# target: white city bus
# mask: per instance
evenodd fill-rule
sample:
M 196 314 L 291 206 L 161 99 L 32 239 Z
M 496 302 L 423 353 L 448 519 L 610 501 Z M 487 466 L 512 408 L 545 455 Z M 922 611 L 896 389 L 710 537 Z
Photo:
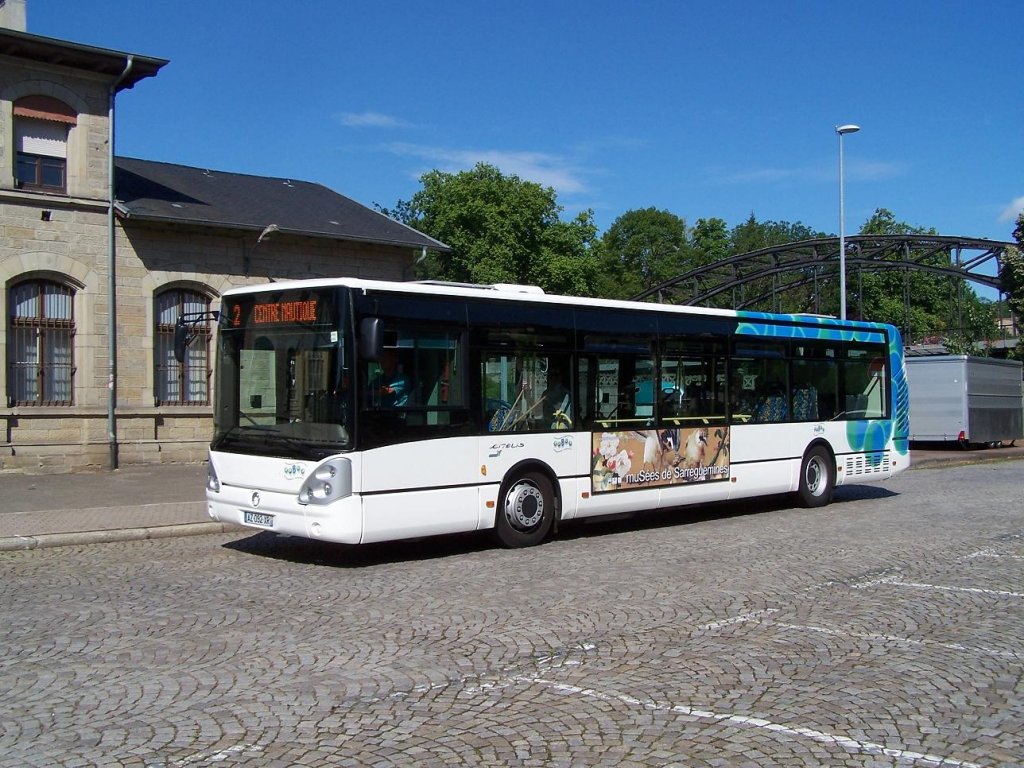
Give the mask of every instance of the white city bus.
M 215 431 L 210 450 L 207 498 L 210 517 L 285 534 L 353 544 L 489 529 L 508 547 L 538 544 L 564 520 L 791 492 L 805 507 L 827 504 L 836 485 L 887 478 L 909 466 L 907 390 L 900 335 L 893 326 L 802 315 L 777 315 L 547 295 L 535 288 L 325 279 L 280 283 L 230 290 L 222 296 L 216 347 Z

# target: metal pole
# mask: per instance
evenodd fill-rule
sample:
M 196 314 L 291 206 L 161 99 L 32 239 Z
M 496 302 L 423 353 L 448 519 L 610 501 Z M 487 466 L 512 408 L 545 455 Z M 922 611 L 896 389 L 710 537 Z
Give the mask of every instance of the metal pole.
M 110 86 L 108 108 L 108 182 L 109 201 L 108 214 L 108 396 L 108 437 L 110 470 L 118 469 L 118 450 L 116 412 L 117 402 L 117 333 L 115 213 L 115 103 L 118 86 L 129 74 L 133 66 L 133 56 L 128 55 L 122 75 Z
M 844 320 L 847 318 L 846 303 L 846 267 L 845 244 L 844 199 L 844 173 L 843 136 L 848 133 L 852 133 L 858 131 L 860 127 L 850 124 L 835 127 L 839 138 L 839 211 L 840 225 L 839 248 L 840 289 L 840 319 Z
M 840 298 L 840 319 L 846 320 L 846 276 L 845 251 L 844 206 L 843 133 L 839 131 L 839 205 L 840 233 L 839 240 Z

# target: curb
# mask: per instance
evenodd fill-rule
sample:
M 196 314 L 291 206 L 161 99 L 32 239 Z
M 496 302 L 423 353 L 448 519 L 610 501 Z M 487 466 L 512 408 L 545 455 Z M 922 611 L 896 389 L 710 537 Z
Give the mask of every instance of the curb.
M 28 536 L 16 536 L 0 538 L 0 552 L 21 551 L 57 547 L 146 540 L 195 535 L 200 535 L 242 530 L 241 527 L 228 523 L 205 522 L 149 527 L 116 529 L 66 533 L 41 534 Z
M 910 470 L 921 469 L 949 468 L 970 465 L 999 463 L 1022 460 L 1022 456 L 1010 455 L 997 455 L 978 458 L 965 456 L 961 458 L 934 458 L 924 459 L 916 462 L 911 460 Z

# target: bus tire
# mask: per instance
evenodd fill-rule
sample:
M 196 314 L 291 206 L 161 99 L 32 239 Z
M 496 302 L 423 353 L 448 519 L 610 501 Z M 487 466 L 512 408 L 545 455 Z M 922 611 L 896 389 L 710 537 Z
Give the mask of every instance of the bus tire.
M 500 544 L 510 548 L 520 548 L 539 544 L 546 538 L 552 528 L 555 512 L 555 501 L 551 483 L 545 475 L 537 472 L 529 472 L 519 476 L 510 483 L 502 498 L 496 520 L 495 531 Z
M 830 451 L 820 444 L 810 448 L 804 456 L 801 465 L 798 490 L 798 497 L 802 506 L 809 508 L 820 507 L 828 504 L 832 499 L 836 477 L 835 461 Z

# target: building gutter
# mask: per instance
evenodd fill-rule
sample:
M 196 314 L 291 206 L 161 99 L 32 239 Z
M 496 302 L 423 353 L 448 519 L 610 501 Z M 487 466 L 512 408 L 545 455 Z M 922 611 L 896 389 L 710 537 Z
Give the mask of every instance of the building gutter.
M 134 65 L 134 56 L 130 54 L 126 58 L 124 70 L 114 83 L 110 86 L 108 104 L 108 187 L 109 195 L 108 218 L 108 422 L 109 467 L 112 471 L 118 468 L 118 449 L 116 411 L 117 404 L 117 330 L 116 271 L 115 177 L 115 104 L 118 87 L 129 75 Z

